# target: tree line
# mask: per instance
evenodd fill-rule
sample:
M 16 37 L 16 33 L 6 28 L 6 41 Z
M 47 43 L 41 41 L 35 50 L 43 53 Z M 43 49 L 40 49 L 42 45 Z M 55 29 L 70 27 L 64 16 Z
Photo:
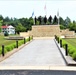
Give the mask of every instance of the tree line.
M 4 18 L 1 14 L 0 16 L 0 32 L 1 30 L 1 26 L 5 25 L 8 24 L 6 25 L 11 25 L 15 27 L 16 33 L 20 34 L 18 33 L 23 32 L 28 32 L 26 31 L 31 30 L 33 25 L 57 25 L 58 23 L 58 19 L 56 15 L 55 14 L 54 19 L 51 15 L 47 18 L 46 16 L 42 17 L 44 16 L 40 16 L 36 17 L 36 15 L 34 19 L 32 17 L 28 18 L 23 18 L 25 17 L 21 18 L 17 19 L 18 18 L 9 18 L 8 16 Z M 62 29 L 67 29 L 68 28 L 70 30 L 74 30 L 76 33 L 76 21 L 73 21 L 73 23 L 69 17 L 66 17 L 66 19 L 64 19 L 61 17 L 59 17 L 59 22 L 61 30 Z

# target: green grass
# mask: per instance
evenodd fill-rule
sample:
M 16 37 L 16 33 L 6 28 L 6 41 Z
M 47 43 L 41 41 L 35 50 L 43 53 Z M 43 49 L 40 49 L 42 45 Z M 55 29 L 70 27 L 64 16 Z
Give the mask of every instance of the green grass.
M 8 45 L 15 42 L 15 40 L 6 40 L 4 36 L 0 35 L 0 48 L 4 43 L 4 45 Z
M 74 47 L 76 48 L 76 38 L 71 38 L 67 39 L 63 39 Z

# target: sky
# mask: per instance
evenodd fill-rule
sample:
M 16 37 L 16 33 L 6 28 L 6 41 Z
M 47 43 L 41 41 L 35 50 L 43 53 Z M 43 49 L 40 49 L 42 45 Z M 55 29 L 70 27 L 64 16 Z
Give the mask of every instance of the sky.
M 46 15 L 48 17 L 51 15 L 53 17 L 58 14 L 56 13 L 59 12 L 59 16 L 60 16 L 64 19 L 68 16 L 72 21 L 75 20 L 76 22 L 76 0 L 0 0 L 0 14 L 4 17 L 8 16 L 8 17 L 12 18 L 10 17 L 15 18 L 13 17 L 18 18 L 26 17 L 24 18 L 28 17 L 27 18 L 31 17 L 33 12 L 34 12 L 34 16 L 39 17 L 37 16 L 41 16 L 40 15 L 44 17 Z M 44 9 L 45 7 L 46 4 L 46 9 Z

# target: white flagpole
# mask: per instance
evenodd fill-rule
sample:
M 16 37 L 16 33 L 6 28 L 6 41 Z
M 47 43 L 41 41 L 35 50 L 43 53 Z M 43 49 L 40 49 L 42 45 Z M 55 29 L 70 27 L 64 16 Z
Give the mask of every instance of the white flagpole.
M 58 21 L 58 26 L 59 24 L 59 9 L 57 13 Z

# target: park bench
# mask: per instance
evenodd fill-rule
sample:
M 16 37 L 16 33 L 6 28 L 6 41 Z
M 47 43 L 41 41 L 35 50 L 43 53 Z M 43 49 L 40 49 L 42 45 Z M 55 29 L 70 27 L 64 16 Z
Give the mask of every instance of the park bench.
M 7 38 L 9 39 L 7 40 L 20 40 L 24 39 L 24 37 L 18 36 L 11 36 Z

